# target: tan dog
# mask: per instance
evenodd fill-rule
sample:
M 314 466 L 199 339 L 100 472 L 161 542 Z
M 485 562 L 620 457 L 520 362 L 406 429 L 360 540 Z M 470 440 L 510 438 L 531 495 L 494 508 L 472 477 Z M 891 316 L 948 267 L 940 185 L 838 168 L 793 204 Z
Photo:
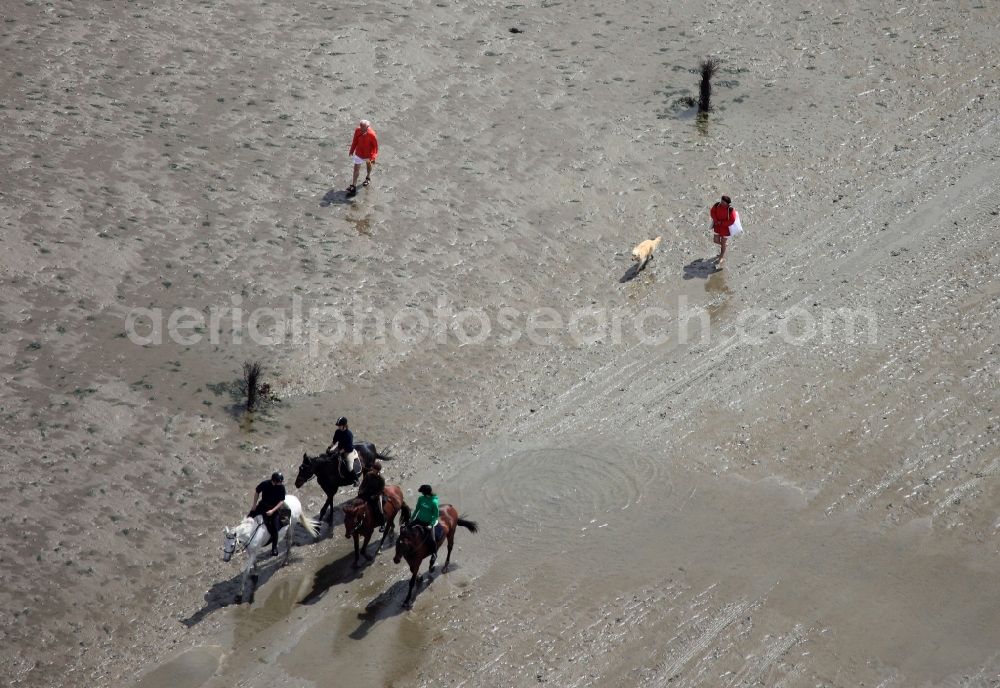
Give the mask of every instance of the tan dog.
M 652 258 L 654 251 L 658 248 L 663 236 L 659 236 L 654 239 L 642 241 L 632 251 L 632 260 L 640 262 L 639 269 L 643 269 L 648 261 Z

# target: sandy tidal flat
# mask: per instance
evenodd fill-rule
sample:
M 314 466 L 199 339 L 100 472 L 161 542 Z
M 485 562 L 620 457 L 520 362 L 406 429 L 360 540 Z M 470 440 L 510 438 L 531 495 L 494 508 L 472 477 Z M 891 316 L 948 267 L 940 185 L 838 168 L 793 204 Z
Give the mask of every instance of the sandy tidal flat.
M 190 686 L 351 685 L 992 686 L 1000 682 L 997 569 L 1000 390 L 997 6 L 988 2 L 822 3 L 385 2 L 341 4 L 292 0 L 283 3 L 11 2 L 0 9 L 0 155 L 7 173 L 0 182 L 0 469 L 9 489 L 0 559 L 3 674 L 10 686 Z M 358 571 L 343 531 L 295 548 L 290 567 L 263 566 L 254 605 L 234 606 L 238 566 L 220 561 L 221 529 L 246 513 L 253 485 L 278 468 L 292 480 L 302 454 L 321 451 L 343 413 L 358 437 L 394 451 L 385 475 L 409 494 L 425 480 L 482 527 L 479 535 L 459 532 L 452 571 L 420 590 L 413 612 L 400 610 L 408 576 L 387 551 Z M 141 346 L 128 336 L 127 317 L 139 307 L 167 319 L 180 308 L 224 313 L 218 323 Z M 708 270 L 707 208 L 722 192 L 732 196 L 746 226 L 723 272 Z M 371 187 L 348 200 L 350 133 L 360 117 L 371 119 L 383 148 Z M 236 381 L 247 359 L 261 360 L 279 401 L 250 417 L 242 412 Z M 710 55 L 721 60 L 709 117 L 695 118 L 683 99 L 697 94 L 697 64 Z M 444 327 L 441 336 L 408 337 L 377 327 L 405 310 Z M 628 280 L 630 247 L 660 234 L 664 241 L 648 269 Z M 532 340 L 528 319 L 553 312 L 563 323 Z M 323 500 L 314 481 L 296 492 L 313 515 Z M 300 337 L 282 331 L 300 306 L 308 318 Z M 250 313 L 271 309 L 251 337 Z M 597 314 L 574 335 L 572 315 Z

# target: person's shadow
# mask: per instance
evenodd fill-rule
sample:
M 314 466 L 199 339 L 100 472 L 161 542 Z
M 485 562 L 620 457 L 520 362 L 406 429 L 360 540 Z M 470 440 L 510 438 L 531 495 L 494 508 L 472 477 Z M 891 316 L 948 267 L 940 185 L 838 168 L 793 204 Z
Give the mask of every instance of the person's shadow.
M 320 207 L 328 207 L 333 204 L 344 205 L 352 205 L 357 194 L 349 194 L 344 190 L 329 189 L 323 197 L 320 203 Z
M 714 259 L 707 259 L 699 258 L 684 266 L 684 272 L 683 279 L 688 280 L 697 278 L 702 279 L 706 279 L 713 274 L 721 271 Z

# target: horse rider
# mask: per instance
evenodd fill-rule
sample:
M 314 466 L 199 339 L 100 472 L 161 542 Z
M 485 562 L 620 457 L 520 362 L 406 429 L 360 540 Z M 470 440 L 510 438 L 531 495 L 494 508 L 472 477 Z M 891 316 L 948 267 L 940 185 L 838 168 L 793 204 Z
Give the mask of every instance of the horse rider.
M 386 485 L 385 480 L 381 475 L 382 464 L 377 459 L 365 472 L 358 491 L 358 497 L 364 499 L 372 509 L 380 532 L 384 532 L 385 520 L 382 502 L 383 493 Z
M 423 484 L 417 489 L 421 496 L 417 500 L 416 505 L 410 520 L 410 524 L 423 526 L 428 529 L 429 539 L 433 550 L 430 564 L 433 568 L 437 553 L 437 542 L 434 531 L 439 519 L 439 497 L 434 494 L 431 485 Z
M 283 474 L 277 471 L 272 474 L 270 480 L 266 480 L 257 485 L 253 497 L 251 509 L 247 517 L 252 518 L 262 515 L 264 523 L 270 536 L 269 541 L 272 545 L 271 555 L 276 557 L 277 551 L 280 510 L 285 504 L 284 500 L 286 495 Z
M 330 445 L 327 450 L 327 453 L 334 453 L 339 457 L 342 467 L 340 471 L 343 476 L 347 477 L 353 473 L 354 479 L 354 485 L 358 486 L 358 475 L 354 473 L 353 466 L 354 461 L 357 457 L 354 447 L 353 438 L 353 434 L 348 427 L 348 419 L 345 417 L 339 417 L 336 423 L 337 429 L 334 434 Z

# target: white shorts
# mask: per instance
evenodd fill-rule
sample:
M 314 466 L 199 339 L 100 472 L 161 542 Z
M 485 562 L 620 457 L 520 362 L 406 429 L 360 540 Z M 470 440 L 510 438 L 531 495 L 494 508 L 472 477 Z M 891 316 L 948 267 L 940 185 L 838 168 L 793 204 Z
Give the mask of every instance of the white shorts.
M 369 161 L 368 159 L 364 159 L 357 156 L 358 155 L 352 155 L 354 164 L 359 165 L 363 164 Z

